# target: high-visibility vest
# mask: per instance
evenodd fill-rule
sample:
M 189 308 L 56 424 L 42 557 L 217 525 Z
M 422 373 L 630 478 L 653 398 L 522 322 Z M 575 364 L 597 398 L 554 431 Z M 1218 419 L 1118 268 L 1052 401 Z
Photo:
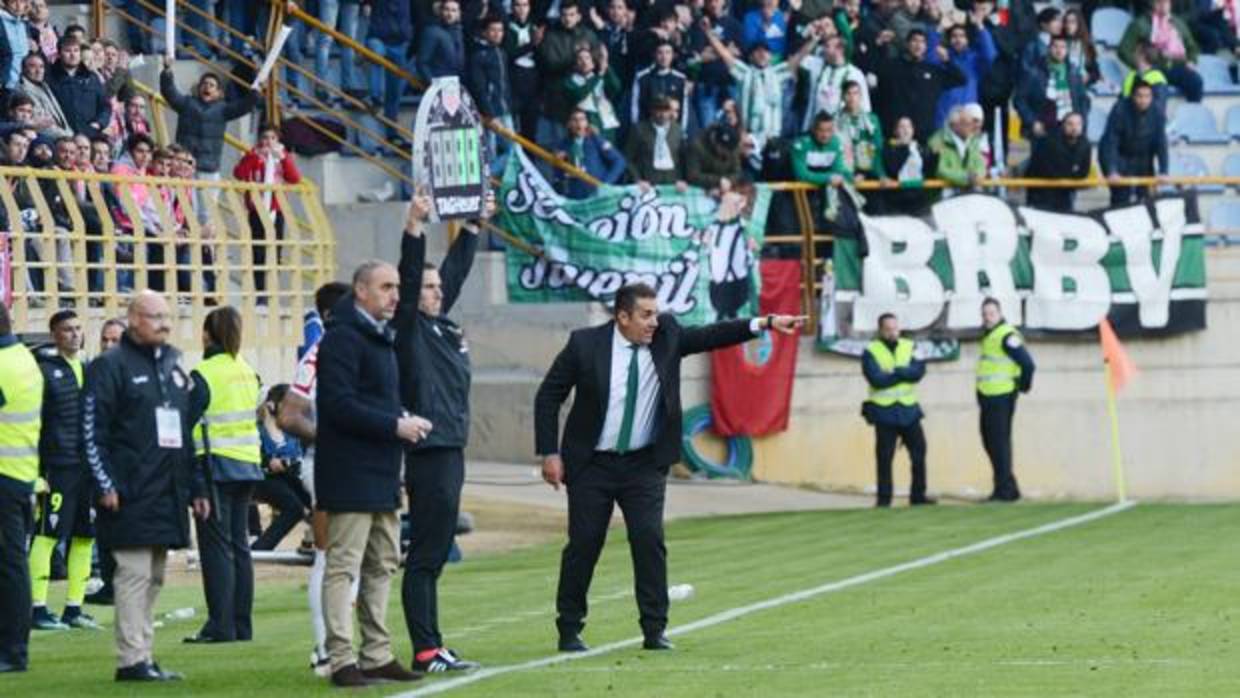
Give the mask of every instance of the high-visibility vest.
M 893 372 L 896 368 L 905 367 L 912 363 L 914 343 L 907 339 L 899 339 L 894 355 L 881 340 L 875 340 L 870 343 L 866 350 L 875 360 L 884 372 Z M 897 404 L 911 406 L 919 404 L 914 383 L 908 382 L 901 382 L 885 388 L 870 387 L 867 401 L 881 407 L 887 407 Z
M 197 455 L 205 455 L 209 445 L 210 454 L 257 465 L 261 460 L 261 447 L 256 418 L 256 409 L 259 402 L 260 385 L 256 373 L 240 356 L 234 357 L 223 352 L 199 363 L 195 369 L 206 382 L 210 393 L 209 404 L 200 422 L 195 427 L 193 433 Z M 202 438 L 205 425 L 207 439 Z
M 981 395 L 990 397 L 1006 395 L 1016 391 L 1022 368 L 1004 350 L 1004 341 L 1012 334 L 1020 335 L 1012 326 L 1005 322 L 998 325 L 983 336 L 981 343 L 981 350 L 976 369 L 976 389 Z
M 0 475 L 25 483 L 32 483 L 38 478 L 39 458 L 38 446 L 40 435 L 44 381 L 43 376 L 31 352 L 23 344 L 17 343 L 0 350 L 0 389 L 3 393 L 4 403 L 0 408 Z

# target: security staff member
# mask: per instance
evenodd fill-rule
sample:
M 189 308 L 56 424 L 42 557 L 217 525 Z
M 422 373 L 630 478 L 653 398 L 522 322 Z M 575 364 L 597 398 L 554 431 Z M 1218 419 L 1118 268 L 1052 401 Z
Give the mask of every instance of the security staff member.
M 988 501 L 1014 502 L 1020 499 L 1019 487 L 1014 476 L 1012 462 L 1011 430 L 1018 392 L 1027 393 L 1031 388 L 1035 366 L 1019 332 L 1003 319 L 999 302 L 993 298 L 986 298 L 981 307 L 984 330 L 976 373 L 976 389 L 980 412 L 980 428 L 984 447 L 991 462 L 994 478 L 994 489 Z
M 188 416 L 190 379 L 179 365 L 180 353 L 167 343 L 171 316 L 167 302 L 152 290 L 136 293 L 128 308 L 128 328 L 120 344 L 97 357 L 87 368 L 83 401 L 83 438 L 87 461 L 99 492 L 97 525 L 100 540 L 108 545 L 115 560 L 115 631 L 117 650 L 116 681 L 168 681 L 181 679 L 182 675 L 162 669 L 153 657 L 154 607 L 163 583 L 167 549 L 186 547 L 189 538 L 186 511 L 193 495 L 193 508 L 200 519 L 210 514 L 210 504 L 203 492 L 194 492 Z
M 892 313 L 883 313 L 878 320 L 878 337 L 867 346 L 862 358 L 862 371 L 869 385 L 869 396 L 863 404 L 862 413 L 867 422 L 874 426 L 876 434 L 877 507 L 890 507 L 892 497 L 892 464 L 898 440 L 902 440 L 909 453 L 912 465 L 912 481 L 910 489 L 910 505 L 936 504 L 936 500 L 926 496 L 926 443 L 921 424 L 923 413 L 919 405 L 915 385 L 924 377 L 925 364 L 913 356 L 914 342 L 900 337 L 898 319 Z
M 84 365 L 80 355 L 83 337 L 81 324 L 74 310 L 62 310 L 53 314 L 49 323 L 54 344 L 37 348 L 35 356 L 44 378 L 44 391 L 40 440 L 40 474 L 47 484 L 47 491 L 39 496 L 35 534 L 29 553 L 32 578 L 32 626 L 37 629 L 63 629 L 70 627 L 95 629 L 99 627 L 91 616 L 82 612 L 86 586 L 90 576 L 94 538 L 94 514 L 91 498 L 93 483 L 81 447 L 81 388 L 84 377 Z M 69 539 L 67 568 L 68 586 L 64 613 L 58 617 L 46 608 L 52 557 L 58 542 Z
M 411 536 L 402 583 L 402 604 L 414 652 L 413 670 L 424 672 L 460 671 L 475 668 L 479 664 L 459 658 L 445 647 L 438 623 L 437 582 L 450 551 L 457 524 L 464 473 L 464 448 L 468 440 L 470 373 L 468 347 L 461 329 L 446 316 L 457 300 L 472 265 L 477 246 L 478 222 L 466 221 L 439 269 L 427 264 L 424 228 L 433 202 L 421 194 L 413 199 L 405 226 L 399 268 L 402 291 L 394 322 L 403 409 L 428 419 L 434 427 L 425 440 L 407 447 L 405 485 L 410 507 Z
M 256 411 L 260 398 L 260 380 L 254 371 L 240 355 L 243 320 L 235 308 L 223 305 L 207 314 L 203 325 L 204 358 L 191 373 L 190 420 L 194 425 L 194 443 L 196 458 L 195 477 L 206 478 L 200 486 L 211 494 L 212 516 L 194 521 L 202 564 L 204 591 L 208 608 L 208 620 L 196 635 L 184 638 L 185 643 L 213 643 L 252 640 L 253 570 L 248 532 L 248 510 L 255 485 L 263 479 Z
M 0 303 L 0 673 L 26 671 L 28 658 L 27 651 L 30 628 L 31 584 L 26 547 L 31 510 L 31 497 L 38 474 L 39 460 L 38 452 L 43 394 L 43 377 L 32 354 L 14 335 L 10 316 L 6 306 Z

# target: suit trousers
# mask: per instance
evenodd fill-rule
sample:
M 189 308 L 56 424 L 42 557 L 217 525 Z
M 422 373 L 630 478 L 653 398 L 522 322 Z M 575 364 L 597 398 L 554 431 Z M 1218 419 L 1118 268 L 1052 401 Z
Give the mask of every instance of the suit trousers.
M 386 512 L 328 512 L 328 542 L 323 589 L 323 611 L 327 634 L 326 645 L 333 673 L 355 663 L 363 670 L 378 668 L 393 661 L 390 634 L 386 625 L 386 615 L 391 580 L 399 563 L 398 518 L 396 511 Z M 355 660 L 352 647 L 353 629 L 353 609 L 352 586 L 360 578 L 356 607 L 362 642 L 359 658 Z
M 457 525 L 464 474 L 464 451 L 459 448 L 431 448 L 409 452 L 406 461 L 406 485 L 410 508 L 411 542 L 407 553 L 402 586 L 402 603 L 407 626 L 415 653 L 443 647 L 443 639 L 438 625 L 437 582 L 449 555 Z
M 128 667 L 143 662 L 151 662 L 154 636 L 154 606 L 164 581 L 166 557 L 166 547 L 125 547 L 111 549 L 117 565 L 114 580 L 115 634 L 118 667 Z
M 994 479 L 993 497 L 1000 499 L 1019 499 L 1019 488 L 1013 472 L 1011 435 L 1012 425 L 1018 394 L 1014 392 L 1007 395 L 980 398 L 980 427 L 984 448 L 991 462 Z
M 892 465 L 898 441 L 902 439 L 911 459 L 911 474 L 910 501 L 917 501 L 925 498 L 926 488 L 926 440 L 919 420 L 905 426 L 898 426 L 875 423 L 876 437 L 877 501 L 881 504 L 891 503 L 893 487 Z
M 667 585 L 667 555 L 664 540 L 663 515 L 667 474 L 652 463 L 653 449 L 647 448 L 625 454 L 595 451 L 589 463 L 572 474 L 567 489 L 569 515 L 568 542 L 563 549 L 557 595 L 557 626 L 561 634 L 575 634 L 583 628 L 588 609 L 587 596 L 594 570 L 604 544 L 614 505 L 618 504 L 623 514 L 634 568 L 635 592 L 643 634 L 648 636 L 661 634 L 667 625 L 668 606 Z
M 32 510 L 31 495 L 9 490 L 0 484 L 0 620 L 0 661 L 16 667 L 27 667 L 28 645 L 31 621 L 31 582 L 27 551 L 27 537 L 30 531 Z
M 252 639 L 252 624 L 251 620 L 254 589 L 254 575 L 248 534 L 248 512 L 254 482 L 225 482 L 213 484 L 216 496 L 212 498 L 215 509 L 206 521 L 195 519 L 202 569 L 203 586 L 208 608 L 208 619 L 199 634 L 221 641 L 247 641 Z

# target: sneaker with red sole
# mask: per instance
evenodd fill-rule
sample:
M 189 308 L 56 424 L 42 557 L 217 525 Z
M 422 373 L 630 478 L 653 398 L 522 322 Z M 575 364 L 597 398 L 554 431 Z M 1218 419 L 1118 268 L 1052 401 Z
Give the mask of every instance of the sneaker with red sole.
M 447 648 L 439 648 L 434 654 L 423 660 L 415 658 L 412 667 L 415 672 L 430 673 L 438 673 L 458 671 L 469 671 L 480 667 L 480 663 L 459 659 L 453 651 Z

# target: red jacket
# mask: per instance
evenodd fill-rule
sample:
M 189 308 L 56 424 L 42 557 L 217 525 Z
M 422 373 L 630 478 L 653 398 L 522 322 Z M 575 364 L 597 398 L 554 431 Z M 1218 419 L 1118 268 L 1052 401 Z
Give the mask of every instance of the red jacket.
M 264 158 L 255 150 L 251 150 L 241 159 L 235 167 L 233 173 L 234 178 L 240 181 L 271 184 L 298 184 L 301 180 L 301 175 L 295 164 L 292 155 L 286 151 L 284 158 L 276 164 L 272 181 L 265 181 L 265 167 Z M 271 212 L 279 212 L 280 208 L 278 198 L 270 195 L 270 207 Z M 251 209 L 255 208 L 255 196 L 252 192 L 247 198 L 247 206 Z

